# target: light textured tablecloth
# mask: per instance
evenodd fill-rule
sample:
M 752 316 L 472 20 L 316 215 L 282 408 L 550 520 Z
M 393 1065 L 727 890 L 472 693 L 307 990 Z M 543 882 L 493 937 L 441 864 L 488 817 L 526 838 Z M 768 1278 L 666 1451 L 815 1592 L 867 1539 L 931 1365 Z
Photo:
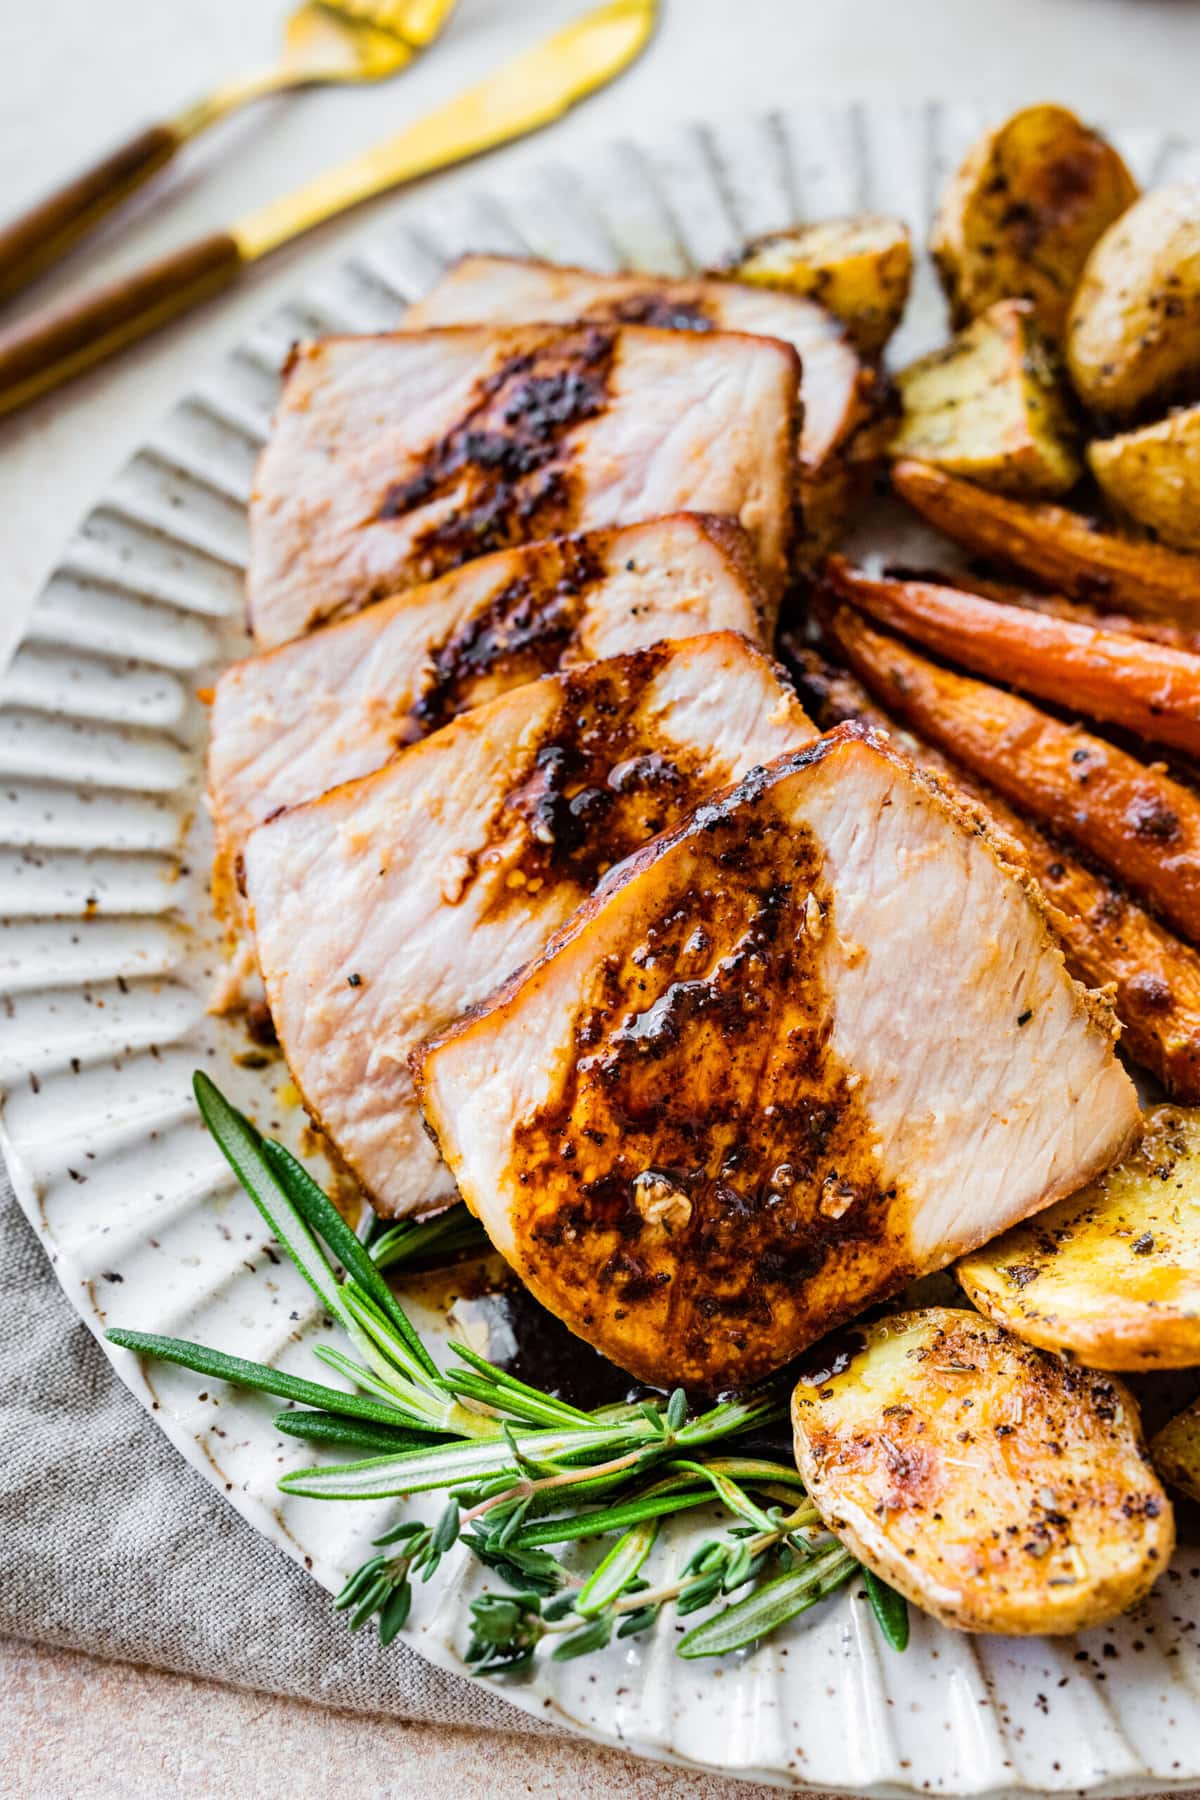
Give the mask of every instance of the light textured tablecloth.
M 550 1729 L 510 1706 L 483 1685 L 443 1673 L 398 1643 L 383 1651 L 373 1630 L 353 1635 L 312 1577 L 259 1535 L 185 1462 L 118 1377 L 57 1286 L 50 1264 L 5 1182 L 0 1222 L 0 1633 L 352 1709 L 418 1720 L 537 1731 Z

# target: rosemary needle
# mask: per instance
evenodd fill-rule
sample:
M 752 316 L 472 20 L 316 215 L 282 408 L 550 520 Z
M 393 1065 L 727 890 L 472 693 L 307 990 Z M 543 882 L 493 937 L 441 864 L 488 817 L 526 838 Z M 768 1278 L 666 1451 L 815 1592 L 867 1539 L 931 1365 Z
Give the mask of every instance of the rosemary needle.
M 114 1328 L 107 1339 L 130 1350 L 294 1403 L 273 1419 L 276 1431 L 327 1449 L 352 1451 L 354 1459 L 289 1471 L 278 1480 L 284 1492 L 345 1502 L 439 1491 L 445 1498 L 434 1524 L 401 1517 L 376 1542 L 376 1553 L 353 1574 L 334 1603 L 356 1631 L 375 1618 L 382 1644 L 390 1643 L 408 1620 L 415 1582 L 429 1582 L 458 1543 L 513 1590 L 483 1593 L 472 1602 L 468 1664 L 479 1674 L 520 1672 L 544 1642 L 557 1660 L 587 1655 L 618 1639 L 651 1630 L 668 1604 L 684 1616 L 721 1605 L 679 1639 L 675 1649 L 687 1658 L 727 1654 L 757 1641 L 840 1587 L 859 1568 L 849 1551 L 826 1534 L 794 1468 L 756 1449 L 788 1413 L 784 1393 L 767 1388 L 693 1412 L 682 1389 L 664 1399 L 585 1411 L 519 1380 L 459 1343 L 447 1346 L 453 1364 L 442 1372 L 384 1279 L 382 1269 L 417 1256 L 478 1248 L 485 1240 L 465 1209 L 391 1226 L 365 1247 L 301 1163 L 282 1144 L 264 1138 L 201 1071 L 193 1086 L 208 1129 L 282 1248 L 345 1334 L 353 1354 L 320 1342 L 313 1353 L 350 1385 L 346 1392 L 185 1340 Z M 649 1580 L 644 1572 L 659 1549 L 662 1521 L 703 1507 L 723 1514 L 725 1527 L 694 1545 L 681 1567 Z M 907 1610 L 901 1597 L 868 1573 L 867 1591 L 885 1638 L 897 1650 L 907 1642 Z M 614 1539 L 582 1577 L 571 1572 L 545 1546 Z

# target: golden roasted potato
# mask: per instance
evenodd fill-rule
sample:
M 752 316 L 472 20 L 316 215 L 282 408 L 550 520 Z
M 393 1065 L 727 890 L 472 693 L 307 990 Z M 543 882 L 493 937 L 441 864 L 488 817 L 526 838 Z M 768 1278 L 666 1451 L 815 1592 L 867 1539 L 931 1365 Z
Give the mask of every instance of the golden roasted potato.
M 1181 409 L 1152 424 L 1088 445 L 1087 458 L 1095 478 L 1114 508 L 1150 530 L 1163 542 L 1181 550 L 1200 551 L 1200 405 Z
M 1149 191 L 1105 232 L 1089 255 L 1070 306 L 1065 344 L 1069 373 L 1081 400 L 1098 415 L 1125 418 L 1150 405 L 1193 396 L 1200 381 L 1200 183 L 1180 182 Z
M 1072 1354 L 1092 1367 L 1119 1371 L 1187 1367 L 1200 1363 L 1200 1110 L 1167 1105 L 1147 1113 L 1142 1138 L 1123 1161 L 1093 1183 L 961 1260 L 955 1272 L 969 1297 L 982 1313 L 1034 1344 Z
M 746 283 L 790 290 L 812 297 L 843 322 L 854 345 L 864 356 L 878 355 L 895 329 L 906 306 L 912 275 L 912 250 L 909 229 L 900 219 L 866 213 L 819 221 L 763 236 L 748 245 L 726 272 Z
M 1200 1500 L 1200 1400 L 1197 1400 L 1163 1426 L 1151 1440 L 1150 1451 L 1154 1466 L 1162 1479 L 1194 1500 Z
M 950 304 L 952 323 L 959 328 L 998 299 L 1013 297 L 1030 299 L 1043 329 L 1056 341 L 1061 337 L 1072 295 L 1089 252 L 1100 235 L 1137 198 L 1137 185 L 1115 148 L 1065 108 L 1039 104 L 1016 113 L 997 128 L 984 134 L 972 147 L 946 191 L 934 223 L 929 245 Z
M 1057 359 L 1037 324 L 1029 301 L 1005 300 L 994 303 L 948 345 L 915 361 L 895 377 L 903 413 L 890 449 L 893 457 L 913 457 L 996 490 L 1029 497 L 1058 496 L 1073 487 L 1083 471 L 1076 450 L 1076 434 L 1060 388 Z
M 871 1570 L 942 1622 L 961 1629 L 1011 1634 L 1070 1633 L 1111 1619 L 1143 1597 L 1167 1563 L 1175 1541 L 1171 1507 L 1149 1463 L 1133 1398 L 1116 1380 L 1045 1355 L 969 1311 L 935 1308 L 892 1315 L 839 1334 L 811 1352 L 791 1402 L 797 1463 L 823 1519 Z

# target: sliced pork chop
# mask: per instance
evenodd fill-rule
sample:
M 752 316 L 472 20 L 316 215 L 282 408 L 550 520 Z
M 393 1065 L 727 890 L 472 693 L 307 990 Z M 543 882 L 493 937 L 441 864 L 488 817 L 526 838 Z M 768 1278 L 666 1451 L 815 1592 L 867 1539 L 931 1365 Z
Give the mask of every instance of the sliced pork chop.
M 797 426 L 797 357 L 791 346 L 751 336 L 705 335 L 598 326 L 479 328 L 323 340 L 298 347 L 291 360 L 273 433 L 261 457 L 251 504 L 250 617 L 259 644 L 271 646 L 488 553 L 540 538 L 635 522 L 688 509 L 737 519 L 751 539 L 772 607 L 785 579 L 793 513 L 791 485 Z
M 216 837 L 213 894 L 219 912 L 235 927 L 242 923 L 236 872 L 247 832 L 278 811 L 379 767 L 407 743 L 412 743 L 471 707 L 546 671 L 624 652 L 663 639 L 727 628 L 760 638 L 764 599 L 748 539 L 729 519 L 682 514 L 622 529 L 547 541 L 496 554 L 226 670 L 215 688 L 208 759 L 209 803 Z
M 759 773 L 632 858 L 577 914 L 539 960 L 414 1060 L 425 1115 L 465 1198 L 535 1296 L 608 1357 L 648 1382 L 722 1390 L 760 1377 L 866 1306 L 1080 1185 L 1120 1154 L 1138 1118 L 1134 1088 L 1113 1053 L 1111 1015 L 1068 976 L 1033 886 L 1004 860 L 981 818 L 968 813 L 865 727 L 850 725 Z
M 489 321 L 562 321 L 582 318 L 687 331 L 723 330 L 766 335 L 794 345 L 802 359 L 801 393 L 803 413 L 799 446 L 799 488 L 806 535 L 819 548 L 837 528 L 856 482 L 857 465 L 873 462 L 879 450 L 873 428 L 880 414 L 881 384 L 875 372 L 861 364 L 840 323 L 814 300 L 798 295 L 713 277 L 667 278 L 638 273 L 606 274 L 521 259 L 469 254 L 453 264 L 427 295 L 408 310 L 406 326 L 411 329 Z
M 812 738 L 813 728 L 766 658 L 738 634 L 723 633 L 666 643 L 527 684 L 461 716 L 377 772 L 281 815 L 250 834 L 245 853 L 246 884 L 263 976 L 277 1032 L 304 1101 L 381 1211 L 397 1216 L 446 1201 L 454 1185 L 422 1130 L 406 1058 L 417 1041 L 441 1028 L 537 951 L 611 865 L 748 769 Z

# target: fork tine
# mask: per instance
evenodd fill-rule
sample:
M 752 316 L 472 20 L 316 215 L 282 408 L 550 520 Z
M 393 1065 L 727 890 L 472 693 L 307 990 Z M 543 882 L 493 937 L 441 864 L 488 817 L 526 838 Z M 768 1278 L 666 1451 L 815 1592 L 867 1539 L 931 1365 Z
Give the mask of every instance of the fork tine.
M 323 0 L 325 4 L 333 11 L 360 22 L 388 32 L 416 47 L 425 47 L 438 35 L 456 4 L 456 0 Z

